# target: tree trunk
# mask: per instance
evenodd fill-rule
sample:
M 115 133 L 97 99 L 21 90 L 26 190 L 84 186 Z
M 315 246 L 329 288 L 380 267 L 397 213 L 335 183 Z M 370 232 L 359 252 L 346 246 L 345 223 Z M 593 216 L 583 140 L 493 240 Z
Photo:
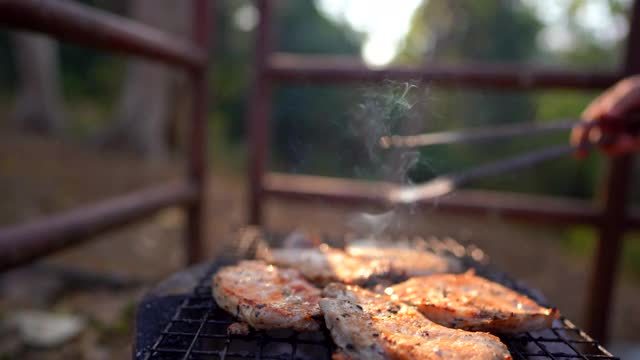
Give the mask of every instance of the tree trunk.
M 176 106 L 184 103 L 175 98 L 186 95 L 184 91 L 176 91 L 185 80 L 184 72 L 161 64 L 139 59 L 129 61 L 114 125 L 102 140 L 107 146 L 127 148 L 149 159 L 163 159 L 169 155 L 169 145 L 167 133 L 174 125 L 177 113 L 184 112 L 175 110 Z M 190 1 L 178 0 L 130 0 L 130 11 L 132 18 L 147 24 L 183 37 L 187 36 L 191 18 Z
M 64 118 L 62 108 L 62 97 L 60 91 L 57 46 L 56 42 L 44 36 L 25 33 L 14 33 L 13 40 L 15 48 L 16 66 L 18 81 L 18 87 L 15 112 L 13 119 L 18 128 L 25 130 L 45 134 L 59 133 L 64 126 Z

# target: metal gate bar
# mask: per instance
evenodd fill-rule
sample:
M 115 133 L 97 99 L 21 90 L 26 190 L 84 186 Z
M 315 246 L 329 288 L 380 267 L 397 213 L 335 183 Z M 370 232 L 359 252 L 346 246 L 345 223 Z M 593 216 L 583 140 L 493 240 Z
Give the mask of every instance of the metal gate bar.
M 591 279 L 589 287 L 589 300 L 587 308 L 587 330 L 597 339 L 605 341 L 608 335 L 608 320 L 610 316 L 617 271 L 624 235 L 627 230 L 628 205 L 632 172 L 633 154 L 610 159 L 608 172 L 600 190 L 600 207 L 603 220 L 598 228 L 599 239 L 596 247 L 594 265 L 591 269 Z M 640 74 L 640 0 L 635 0 L 632 5 L 629 32 L 627 40 L 624 68 L 625 75 Z
M 72 1 L 40 0 L 1 0 L 0 5 L 0 26 L 44 33 L 62 40 L 89 47 L 119 52 L 127 54 L 143 56 L 153 60 L 190 68 L 201 68 L 206 66 L 206 53 L 205 49 L 176 36 L 156 29 L 150 26 Z
M 390 183 L 367 183 L 365 187 L 352 182 L 344 189 L 339 188 L 346 180 L 265 173 L 269 157 L 271 86 L 277 82 L 303 82 L 319 84 L 339 83 L 376 82 L 387 80 L 417 80 L 438 86 L 457 86 L 471 88 L 489 88 L 501 90 L 562 89 L 604 89 L 628 75 L 640 73 L 640 0 L 633 1 L 626 61 L 622 69 L 612 72 L 580 71 L 565 69 L 553 69 L 523 65 L 467 64 L 463 65 L 429 64 L 418 67 L 395 66 L 379 69 L 368 68 L 359 60 L 343 56 L 315 56 L 277 53 L 271 52 L 272 14 L 273 0 L 256 0 L 260 15 L 258 24 L 255 52 L 256 61 L 254 86 L 249 106 L 248 125 L 250 135 L 249 224 L 262 225 L 265 196 L 300 199 L 321 198 L 342 202 L 362 204 L 389 204 L 387 193 Z M 569 205 L 567 212 L 535 202 L 521 207 L 497 206 L 507 214 L 512 214 L 514 219 L 555 224 L 585 222 L 598 228 L 600 238 L 588 297 L 591 301 L 588 307 L 589 319 L 588 330 L 599 340 L 606 340 L 608 318 L 623 234 L 629 227 L 638 225 L 638 217 L 628 217 L 626 207 L 631 170 L 631 155 L 610 161 L 608 179 L 602 189 L 604 200 L 601 206 L 577 208 Z M 447 208 L 447 199 L 438 200 L 439 207 L 455 212 L 481 214 L 489 212 L 494 203 L 500 204 L 502 194 L 487 192 L 482 203 L 465 198 L 469 192 L 460 192 L 453 198 L 459 202 Z M 433 206 L 433 199 L 416 199 L 416 205 Z
M 369 68 L 361 60 L 346 56 L 315 56 L 284 53 L 274 53 L 264 59 L 267 63 L 266 74 L 270 80 L 286 82 L 310 82 L 322 84 L 329 83 L 379 82 L 391 79 L 399 81 L 417 81 L 444 86 L 462 86 L 472 88 L 489 88 L 509 90 L 514 89 L 556 88 L 567 89 L 600 89 L 610 86 L 623 77 L 623 73 L 600 71 L 581 71 L 569 69 L 538 67 L 521 64 L 506 64 L 470 63 L 458 65 L 431 63 L 420 66 L 391 66 L 383 68 Z
M 92 205 L 0 230 L 0 271 L 23 264 L 69 246 L 88 240 L 88 237 L 148 216 L 161 209 L 174 206 L 185 206 L 188 214 L 185 250 L 187 263 L 195 263 L 203 258 L 203 238 L 202 219 L 205 199 L 206 151 L 205 140 L 207 107 L 208 103 L 206 73 L 208 62 L 209 0 L 192 0 L 195 19 L 193 23 L 193 41 L 182 39 L 143 24 L 71 1 L 45 0 L 0 0 L 0 26 L 14 30 L 36 31 L 64 40 L 85 46 L 139 56 L 177 66 L 189 71 L 193 85 L 193 103 L 188 160 L 188 173 L 182 181 L 175 184 L 153 187 Z

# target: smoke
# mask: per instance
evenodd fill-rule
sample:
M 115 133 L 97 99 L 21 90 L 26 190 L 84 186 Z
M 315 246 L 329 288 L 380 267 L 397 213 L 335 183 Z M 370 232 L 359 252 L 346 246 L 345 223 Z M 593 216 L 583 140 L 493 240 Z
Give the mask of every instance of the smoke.
M 419 151 L 390 147 L 381 146 L 380 140 L 385 136 L 420 132 L 424 123 L 421 112 L 416 99 L 419 91 L 416 83 L 410 82 L 402 83 L 387 81 L 380 87 L 363 91 L 362 99 L 352 117 L 350 130 L 354 138 L 361 143 L 366 155 L 366 163 L 360 165 L 356 170 L 356 176 L 369 178 L 403 185 L 412 184 L 410 173 L 421 161 Z M 375 239 L 392 228 L 401 226 L 400 222 L 404 216 L 399 215 L 400 210 L 394 208 L 378 214 L 367 213 L 361 212 L 353 215 L 346 224 L 355 232 Z
M 396 210 L 391 210 L 378 214 L 372 214 L 363 212 L 352 215 L 347 224 L 352 230 L 359 234 L 362 234 L 374 238 L 376 238 L 383 234 L 393 223 L 396 219 Z
M 410 169 L 416 165 L 419 158 L 419 152 L 392 148 L 386 149 L 380 145 L 380 139 L 387 135 L 415 131 L 416 125 L 420 124 L 419 114 L 414 109 L 417 102 L 414 95 L 417 85 L 411 82 L 401 83 L 386 81 L 383 86 L 375 89 L 365 89 L 356 111 L 351 115 L 350 130 L 352 137 L 361 144 L 366 153 L 366 162 L 359 166 L 360 174 L 370 178 L 398 183 L 404 183 L 410 179 L 406 176 Z

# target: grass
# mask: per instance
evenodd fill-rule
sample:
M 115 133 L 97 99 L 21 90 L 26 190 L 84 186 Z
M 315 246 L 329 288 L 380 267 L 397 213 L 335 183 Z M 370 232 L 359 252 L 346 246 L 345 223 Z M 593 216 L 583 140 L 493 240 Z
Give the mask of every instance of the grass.
M 132 326 L 135 321 L 136 302 L 132 301 L 123 309 L 119 319 L 114 324 L 104 324 L 95 320 L 90 323 L 100 333 L 100 342 L 105 343 L 112 339 L 117 338 L 127 337 L 131 336 L 133 330 Z
M 594 252 L 597 235 L 593 228 L 586 226 L 573 226 L 568 229 L 562 245 L 569 253 L 569 254 L 580 257 L 588 257 Z
M 632 273 L 640 281 L 640 232 L 630 232 L 625 238 L 625 243 L 623 249 L 623 268 Z
M 566 231 L 566 235 L 562 244 L 564 249 L 571 255 L 582 258 L 587 258 L 591 257 L 595 249 L 597 238 L 597 233 L 595 229 L 587 226 L 573 226 Z M 630 232 L 625 235 L 622 251 L 621 262 L 621 270 L 624 275 L 640 282 L 640 232 Z

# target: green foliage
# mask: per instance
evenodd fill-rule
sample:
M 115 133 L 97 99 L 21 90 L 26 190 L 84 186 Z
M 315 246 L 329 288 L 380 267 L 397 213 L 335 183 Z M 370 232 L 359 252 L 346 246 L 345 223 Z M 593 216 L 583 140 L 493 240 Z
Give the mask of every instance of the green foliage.
M 536 55 L 536 37 L 541 25 L 528 9 L 517 2 L 493 1 L 453 2 L 442 0 L 432 0 L 424 4 L 413 20 L 413 25 L 403 48 L 396 62 L 407 63 L 436 62 L 440 63 L 497 62 L 524 62 Z M 443 130 L 504 124 L 530 120 L 535 116 L 534 102 L 527 94 L 502 92 L 433 88 L 427 101 L 424 121 L 428 130 Z M 422 149 L 421 157 L 432 166 L 422 166 L 412 172 L 414 182 L 421 182 L 440 174 L 459 170 L 506 156 L 526 149 L 529 141 L 505 141 L 488 144 L 478 144 L 443 146 Z M 483 181 L 483 187 L 514 188 L 505 184 L 505 176 L 497 181 Z
M 455 2 L 443 0 L 433 0 L 425 3 L 414 15 L 411 30 L 395 62 L 408 64 L 425 62 L 448 63 L 488 62 L 493 63 L 521 63 L 538 62 L 584 68 L 612 68 L 619 60 L 619 43 L 599 43 L 592 34 L 581 27 L 576 19 L 583 2 L 575 1 L 570 4 L 568 24 L 575 36 L 573 47 L 551 53 L 540 47 L 538 37 L 543 26 L 532 9 L 518 1 L 487 0 L 470 2 Z M 522 121 L 552 121 L 563 118 L 577 118 L 596 93 L 590 92 L 564 91 L 528 92 L 484 91 L 434 88 L 426 99 L 425 126 L 429 131 L 506 124 Z M 580 197 L 591 197 L 601 169 L 601 158 L 592 155 L 587 160 L 578 162 L 568 157 L 478 182 L 475 186 L 484 188 Z M 412 172 L 415 182 L 424 181 L 443 173 L 461 170 L 533 149 L 567 142 L 567 132 L 555 134 L 532 137 L 521 136 L 516 139 L 498 140 L 489 144 L 476 144 L 430 147 L 421 150 L 421 159 L 430 166 L 421 166 Z M 618 12 L 627 10 L 618 1 L 612 0 L 609 5 Z
M 376 179 L 407 180 L 390 174 L 413 160 L 414 152 L 405 157 L 376 148 L 378 136 L 497 125 L 528 121 L 552 121 L 558 118 L 577 117 L 588 102 L 595 96 L 594 92 L 549 91 L 545 92 L 516 92 L 437 88 L 429 84 L 418 84 L 405 95 L 406 84 L 388 82 L 378 86 L 320 86 L 308 84 L 278 86 L 274 90 L 271 167 L 283 171 Z M 532 8 L 520 1 L 490 0 L 465 1 L 431 0 L 425 2 L 414 15 L 410 31 L 395 62 L 401 64 L 440 62 L 452 64 L 469 62 L 514 63 L 539 62 L 581 68 L 610 68 L 620 61 L 620 43 L 601 43 L 575 20 L 584 1 L 571 2 L 567 22 L 577 38 L 573 47 L 553 52 L 540 48 L 538 38 L 544 26 Z M 250 0 L 226 0 L 216 2 L 214 63 L 210 77 L 213 99 L 210 131 L 212 154 L 232 164 L 245 164 L 245 121 L 253 67 L 254 31 L 242 31 L 234 23 L 234 16 L 240 8 L 253 4 Z M 61 49 L 62 74 L 67 110 L 76 119 L 71 128 L 79 136 L 85 136 L 104 124 L 117 100 L 126 59 L 103 52 L 62 44 Z M 359 53 L 362 37 L 342 22 L 324 17 L 311 1 L 282 0 L 275 8 L 275 48 L 280 51 L 310 54 L 346 54 L 355 56 Z M 591 197 L 601 169 L 601 158 L 594 156 L 582 162 L 567 158 L 480 182 L 476 185 L 485 188 L 585 197 Z M 419 162 L 409 173 L 412 181 L 421 182 L 447 172 L 460 170 L 532 149 L 566 142 L 567 133 L 480 144 L 438 146 L 421 149 Z M 0 52 L 10 55 L 0 57 L 0 93 L 12 92 L 15 87 L 10 41 L 5 32 L 0 37 Z M 89 4 L 120 14 L 125 10 L 126 1 L 84 0 Z M 609 0 L 609 6 L 618 14 L 626 11 L 625 0 Z
M 565 250 L 572 255 L 583 258 L 589 258 L 593 256 L 597 240 L 597 233 L 594 228 L 586 226 L 574 226 L 567 229 L 562 244 Z M 625 235 L 622 252 L 621 266 L 625 275 L 632 277 L 636 279 L 640 279 L 640 233 L 636 232 L 630 232 Z
M 277 42 L 275 49 L 279 51 L 308 54 L 339 54 L 354 55 L 359 52 L 359 36 L 344 25 L 338 24 L 322 16 L 314 5 L 312 1 L 304 1 L 286 0 L 277 8 L 276 22 L 277 26 L 275 37 Z
M 66 44 L 61 44 L 60 49 L 60 53 L 61 75 L 63 79 L 63 91 L 65 95 L 72 98 L 77 97 L 89 97 L 94 99 L 99 103 L 111 103 L 119 90 L 120 82 L 124 75 L 125 64 L 124 60 L 92 49 Z
M 592 227 L 584 226 L 573 226 L 566 230 L 566 238 L 563 244 L 564 248 L 571 254 L 582 257 L 587 257 L 594 253 L 596 243 L 597 235 L 595 231 Z
M 339 125 L 341 120 L 334 109 L 348 109 L 351 91 L 342 89 L 299 86 L 283 86 L 275 89 L 275 103 L 273 107 L 272 148 L 273 167 L 281 170 L 331 174 L 345 174 L 339 160 L 335 160 L 336 151 L 346 144 L 344 126 Z M 253 33 L 244 32 L 236 28 L 232 22 L 233 14 L 248 2 L 228 1 L 221 3 L 217 19 L 220 43 L 216 51 L 216 61 L 213 87 L 216 95 L 217 119 L 224 125 L 216 125 L 217 129 L 226 133 L 219 139 L 225 139 L 230 146 L 245 139 L 245 127 L 246 107 L 249 93 L 252 69 Z M 359 48 L 355 35 L 343 26 L 336 24 L 321 16 L 311 1 L 280 1 L 274 22 L 277 26 L 275 32 L 276 50 L 298 53 L 356 54 Z M 318 134 L 328 135 L 322 141 L 318 141 Z
M 623 268 L 636 278 L 640 280 L 640 236 L 637 232 L 628 234 L 625 238 L 625 242 L 623 248 L 623 255 L 622 262 Z
M 275 169 L 293 172 L 332 175 L 349 175 L 354 164 L 347 160 L 352 155 L 353 143 L 348 142 L 347 114 L 335 111 L 339 109 L 346 110 L 353 105 L 353 92 L 349 89 L 333 87 L 297 86 L 285 86 L 276 89 L 273 117 L 273 160 Z M 286 52 L 309 54 L 357 54 L 359 47 L 354 35 L 344 26 L 332 22 L 321 15 L 311 1 L 285 1 L 280 8 L 276 20 L 278 25 L 275 38 L 277 42 L 276 49 Z

